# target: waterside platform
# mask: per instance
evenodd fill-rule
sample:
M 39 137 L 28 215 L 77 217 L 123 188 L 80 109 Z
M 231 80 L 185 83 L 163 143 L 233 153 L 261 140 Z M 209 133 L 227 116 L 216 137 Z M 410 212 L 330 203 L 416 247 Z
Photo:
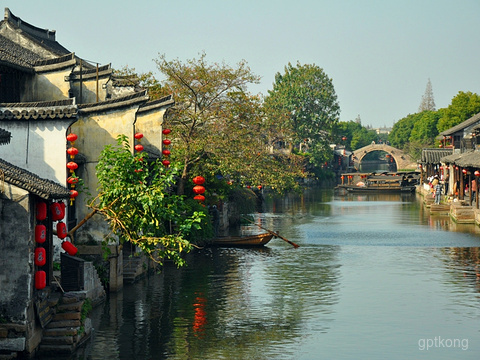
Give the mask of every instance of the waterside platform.
M 423 197 L 423 203 L 425 207 L 429 209 L 432 214 L 441 215 L 449 215 L 452 220 L 460 224 L 473 224 L 480 225 L 480 209 L 478 209 L 476 204 L 474 201 L 470 206 L 470 201 L 468 197 L 462 200 L 454 199 L 453 196 L 448 196 L 442 195 L 441 204 L 434 204 L 434 199 L 430 189 L 422 185 L 418 185 L 416 191 L 419 194 Z

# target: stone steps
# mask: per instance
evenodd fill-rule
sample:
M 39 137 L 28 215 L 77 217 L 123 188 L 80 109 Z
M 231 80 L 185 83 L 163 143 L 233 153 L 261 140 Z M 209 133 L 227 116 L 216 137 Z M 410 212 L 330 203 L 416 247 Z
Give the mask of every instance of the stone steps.
M 126 257 L 124 254 L 123 262 L 124 266 L 123 267 L 123 279 L 125 283 L 133 283 L 145 275 L 144 264 L 145 260 L 143 256 L 139 256 L 133 255 L 134 256 L 127 255 Z
M 70 296 L 63 296 L 56 307 L 56 311 L 51 321 L 45 327 L 42 340 L 38 351 L 41 355 L 65 353 L 72 353 L 78 346 L 82 342 L 91 334 L 91 321 L 87 318 L 83 325 L 81 320 L 82 314 L 82 310 L 85 300 L 68 294 Z

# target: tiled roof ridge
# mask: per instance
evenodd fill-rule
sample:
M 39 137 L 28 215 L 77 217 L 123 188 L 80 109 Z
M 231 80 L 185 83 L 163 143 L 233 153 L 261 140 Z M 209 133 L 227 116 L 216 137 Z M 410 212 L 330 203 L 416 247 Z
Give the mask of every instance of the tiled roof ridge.
M 43 66 L 48 65 L 57 64 L 72 60 L 75 58 L 75 54 L 73 52 L 68 54 L 54 58 L 50 59 L 44 59 L 36 61 L 33 65 L 36 66 Z
M 64 100 L 61 100 L 45 102 L 15 103 L 0 103 L 0 120 L 40 120 L 63 119 L 71 119 L 76 117 L 77 113 L 77 107 L 75 104 L 74 99 L 68 99 Z
M 141 105 L 139 109 L 139 112 L 144 112 L 163 107 L 168 106 L 172 106 L 176 103 L 175 102 L 173 98 L 173 95 L 169 95 L 155 100 L 149 101 Z
M 95 103 L 79 104 L 77 105 L 79 110 L 93 110 L 96 108 L 104 107 L 105 106 L 118 104 L 120 105 L 125 102 L 125 103 L 129 102 L 133 100 L 141 101 L 145 101 L 145 97 L 147 97 L 146 93 L 146 89 L 127 96 L 121 97 L 114 99 L 103 101 Z
M 441 132 L 437 137 L 437 139 L 442 138 L 440 137 L 451 135 L 458 131 L 460 131 L 474 124 L 479 121 L 480 121 L 480 113 L 477 113 L 468 119 L 448 129 Z
M 16 16 L 7 8 L 5 8 L 5 16 L 3 22 L 7 22 L 12 27 L 20 32 L 24 36 L 30 39 L 49 51 L 58 55 L 63 55 L 72 53 L 55 40 L 55 35 L 56 31 L 54 30 L 43 29 L 32 25 L 24 21 L 20 18 Z
M 60 107 L 75 106 L 75 98 L 69 98 L 69 99 L 49 101 L 30 102 L 10 103 L 0 103 L 0 108 L 35 108 L 56 107 Z
M 9 183 L 28 191 L 46 200 L 61 199 L 67 199 L 71 196 L 69 190 L 65 187 L 51 180 L 44 179 L 33 173 L 12 164 L 0 158 L 0 181 Z
M 56 31 L 54 30 L 43 29 L 35 26 L 27 22 L 16 16 L 12 13 L 8 7 L 5 9 L 4 20 L 8 21 L 14 25 L 18 28 L 33 36 L 43 38 L 47 40 L 56 41 L 55 38 Z
M 93 74 L 97 72 L 97 68 L 95 67 L 91 68 L 89 68 L 87 69 L 83 68 L 81 72 L 83 76 L 84 75 L 89 74 Z M 105 71 L 110 69 L 111 65 L 112 64 L 108 64 L 100 66 L 98 68 L 99 73 L 100 72 Z M 76 70 L 71 73 L 74 75 L 80 75 L 80 71 L 78 70 Z

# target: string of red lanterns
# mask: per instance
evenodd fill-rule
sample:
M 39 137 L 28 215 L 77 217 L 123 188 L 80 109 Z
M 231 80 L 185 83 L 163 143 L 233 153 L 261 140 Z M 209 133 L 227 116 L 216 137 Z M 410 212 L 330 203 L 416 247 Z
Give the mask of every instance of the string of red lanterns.
M 145 149 L 144 148 L 142 144 L 140 144 L 140 142 L 144 135 L 141 133 L 135 133 L 134 137 L 137 141 L 137 143 L 134 147 L 137 152 L 141 152 Z
M 79 179 L 75 174 L 75 170 L 78 169 L 78 164 L 73 161 L 75 157 L 79 152 L 77 148 L 74 147 L 75 142 L 79 137 L 73 133 L 69 133 L 66 138 L 70 143 L 71 147 L 67 149 L 67 152 L 70 156 L 71 161 L 69 161 L 66 165 L 69 170 L 70 175 L 67 179 L 67 183 L 71 186 L 70 195 L 70 206 L 72 206 L 75 199 L 78 195 L 78 191 L 74 189 L 76 184 L 78 183 Z
M 170 150 L 169 150 L 166 148 L 165 148 L 162 150 L 162 154 L 164 158 L 162 161 L 162 163 L 165 167 L 169 167 L 170 163 L 171 163 L 168 159 L 168 158 L 171 154 Z M 171 141 L 166 137 L 171 133 L 171 129 L 166 128 L 162 130 L 162 134 L 164 135 L 163 143 L 164 147 L 167 147 L 172 144 L 171 143 Z
M 205 192 L 205 188 L 203 185 L 205 182 L 205 178 L 201 176 L 195 176 L 192 181 L 196 185 L 193 187 L 193 191 L 195 194 L 194 199 L 200 202 L 206 201 L 205 200 L 205 196 L 203 195 Z

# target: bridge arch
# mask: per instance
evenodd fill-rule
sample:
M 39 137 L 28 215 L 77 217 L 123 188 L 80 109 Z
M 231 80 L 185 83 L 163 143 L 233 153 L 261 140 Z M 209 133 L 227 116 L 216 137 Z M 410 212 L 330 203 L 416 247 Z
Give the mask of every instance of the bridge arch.
M 407 154 L 401 150 L 385 144 L 379 144 L 373 143 L 371 144 L 356 150 L 353 152 L 352 157 L 353 163 L 355 168 L 359 169 L 362 160 L 368 153 L 376 151 L 383 151 L 391 155 L 396 163 L 397 167 L 397 170 L 402 169 L 416 169 L 416 161 Z

